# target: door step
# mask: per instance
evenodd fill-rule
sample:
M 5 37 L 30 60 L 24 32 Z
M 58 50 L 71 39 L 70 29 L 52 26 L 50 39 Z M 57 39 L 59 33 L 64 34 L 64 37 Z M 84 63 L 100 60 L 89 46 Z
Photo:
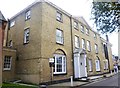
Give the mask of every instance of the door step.
M 90 80 L 86 77 L 84 77 L 76 79 L 77 81 L 88 82 Z

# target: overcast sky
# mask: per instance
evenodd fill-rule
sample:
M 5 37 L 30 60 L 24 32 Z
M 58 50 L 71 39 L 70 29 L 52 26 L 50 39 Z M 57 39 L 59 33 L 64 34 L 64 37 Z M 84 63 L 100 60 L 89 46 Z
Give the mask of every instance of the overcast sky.
M 91 20 L 90 22 L 90 15 L 91 1 L 93 0 L 48 0 L 50 1 L 58 6 L 72 15 L 77 16 L 83 16 L 90 26 L 93 27 L 93 24 Z M 0 9 L 4 15 L 6 19 L 9 18 L 10 18 L 23 9 L 27 6 L 35 1 L 36 0 L 0 0 Z M 109 39 L 113 46 L 112 45 L 112 50 L 113 54 L 118 55 L 118 38 L 117 33 L 112 33 L 114 34 L 110 34 Z

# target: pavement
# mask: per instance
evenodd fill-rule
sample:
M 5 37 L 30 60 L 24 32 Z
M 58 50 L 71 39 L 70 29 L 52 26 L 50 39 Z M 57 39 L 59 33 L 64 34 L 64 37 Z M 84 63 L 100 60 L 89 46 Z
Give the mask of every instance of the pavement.
M 92 76 L 88 77 L 89 81 L 85 81 L 87 82 L 79 80 L 75 81 L 74 80 L 72 84 L 71 81 L 69 82 L 60 83 L 56 84 L 48 85 L 47 88 L 71 88 L 78 87 L 89 84 L 89 83 L 93 82 L 98 81 L 105 78 L 114 76 L 116 74 L 114 73 L 110 73 L 106 74 L 97 76 Z

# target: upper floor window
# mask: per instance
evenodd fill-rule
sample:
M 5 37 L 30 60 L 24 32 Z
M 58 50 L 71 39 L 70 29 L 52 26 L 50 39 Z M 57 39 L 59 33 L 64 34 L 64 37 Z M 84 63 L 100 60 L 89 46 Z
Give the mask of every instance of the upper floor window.
M 61 22 L 63 21 L 62 17 L 62 13 L 58 12 L 57 13 L 56 19 Z
M 95 44 L 95 52 L 98 53 L 98 46 L 99 45 Z
M 89 29 L 87 27 L 86 29 L 86 33 L 88 36 L 89 32 Z
M 87 50 L 90 51 L 91 51 L 91 46 L 90 41 L 87 41 Z
M 9 45 L 7 46 L 12 47 L 13 45 L 13 41 L 11 39 L 9 42 Z
M 30 29 L 28 28 L 24 30 L 24 44 L 29 43 L 29 37 Z
M 66 56 L 64 55 L 56 54 L 54 55 L 55 59 L 54 70 L 54 74 L 62 74 L 66 73 Z
M 11 70 L 11 65 L 12 57 L 10 56 L 5 56 L 4 61 L 4 70 Z
M 81 32 L 85 33 L 84 32 L 84 27 L 85 26 L 81 25 Z
M 31 10 L 27 11 L 25 15 L 25 19 L 27 20 L 31 18 L 31 11 L 29 11 Z
M 15 21 L 11 21 L 10 23 L 10 27 L 13 27 L 15 25 Z
M 74 21 L 74 28 L 77 29 L 78 29 L 78 22 Z
M 82 39 L 82 48 L 85 49 L 85 39 Z
M 97 38 L 97 36 L 95 32 L 94 34 L 94 38 Z
M 58 29 L 56 31 L 56 42 L 60 44 L 61 44 L 65 43 L 62 41 L 64 41 L 63 32 L 62 30 Z
M 75 36 L 75 48 L 79 48 L 80 47 L 79 38 L 78 36 Z

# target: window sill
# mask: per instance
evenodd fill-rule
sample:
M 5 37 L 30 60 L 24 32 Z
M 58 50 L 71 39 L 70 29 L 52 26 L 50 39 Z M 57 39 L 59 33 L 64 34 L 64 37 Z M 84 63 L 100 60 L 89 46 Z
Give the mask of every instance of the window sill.
M 84 31 L 80 31 L 83 33 L 84 35 Z
M 99 71 L 95 71 L 97 72 L 101 72 L 101 70 Z
M 64 43 L 60 43 L 56 42 L 56 44 L 61 45 L 63 45 L 64 47 Z
M 92 72 L 94 71 L 90 71 L 88 72 Z
M 25 21 L 27 21 L 31 19 L 32 18 L 29 18 L 25 19 Z
M 74 27 L 74 29 L 79 30 L 78 28 Z
M 61 20 L 56 19 L 58 22 L 63 23 L 63 21 Z
M 90 35 L 86 33 L 87 37 L 88 36 Z
M 91 52 L 91 50 L 86 50 L 89 52 Z
M 11 69 L 3 69 L 3 71 L 11 71 Z
M 23 43 L 23 45 L 26 45 L 30 43 L 28 41 L 27 43 Z
M 55 73 L 52 75 L 56 76 L 63 75 L 67 75 L 67 73 Z

